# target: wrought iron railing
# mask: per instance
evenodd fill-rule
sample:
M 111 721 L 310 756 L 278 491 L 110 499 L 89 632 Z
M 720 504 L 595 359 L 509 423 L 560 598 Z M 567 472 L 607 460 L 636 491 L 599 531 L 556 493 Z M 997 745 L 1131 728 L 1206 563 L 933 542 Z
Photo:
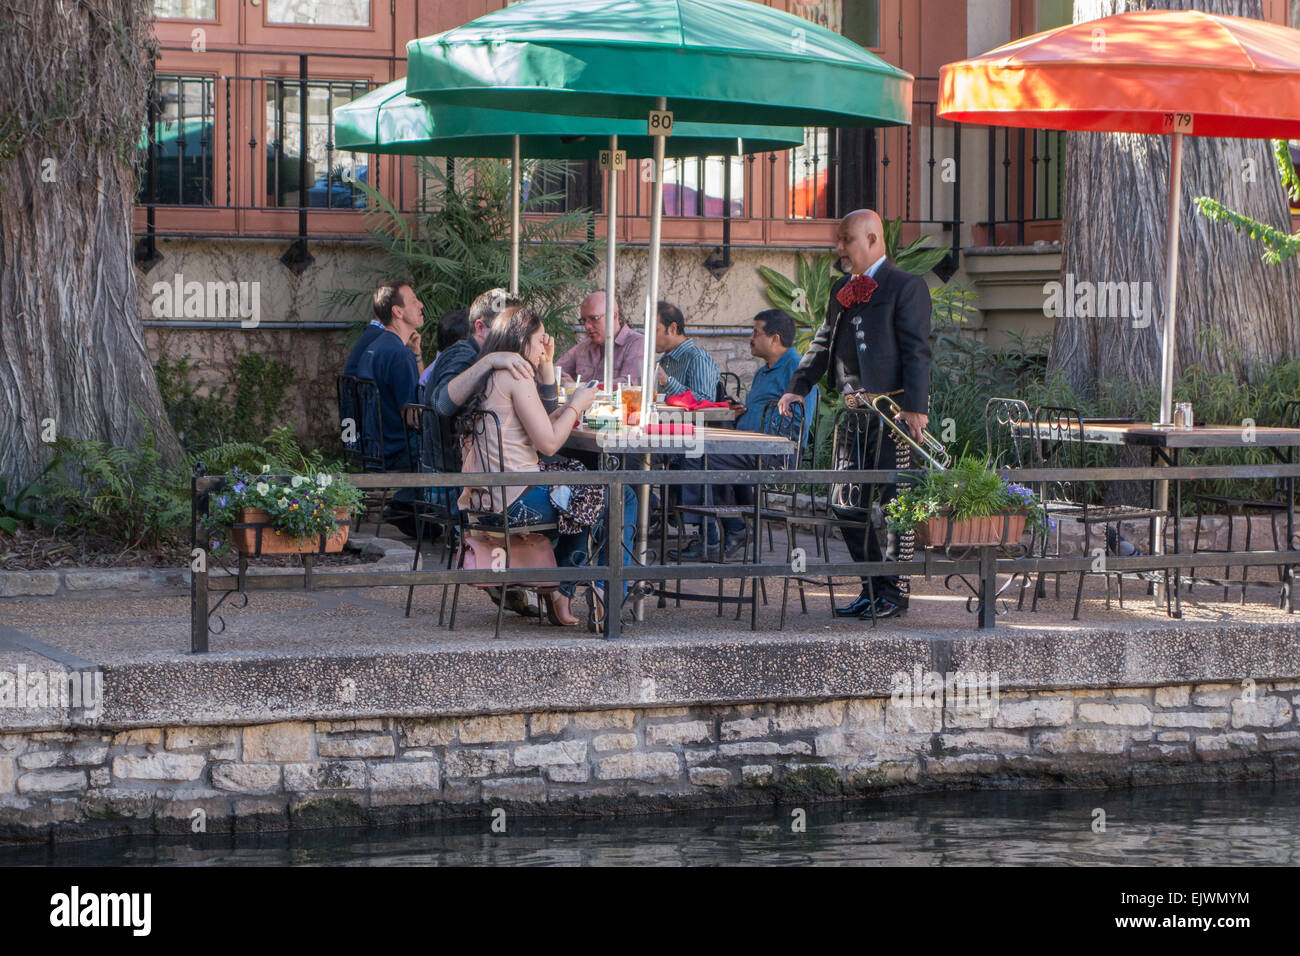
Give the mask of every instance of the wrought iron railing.
M 302 575 L 217 574 L 208 561 L 196 561 L 191 577 L 191 635 L 193 652 L 208 651 L 213 612 L 230 596 L 255 591 L 300 589 L 313 590 L 380 586 L 481 585 L 488 574 L 493 584 L 536 582 L 604 582 L 607 595 L 621 594 L 623 581 L 637 582 L 632 596 L 654 596 L 657 586 L 671 580 L 749 580 L 754 588 L 759 580 L 834 576 L 907 575 L 958 579 L 971 593 L 967 608 L 978 615 L 979 628 L 994 628 L 998 613 L 999 575 L 1015 575 L 1096 572 L 1096 555 L 1000 557 L 995 546 L 924 552 L 914 560 L 870 562 L 833 561 L 796 567 L 786 562 L 742 564 L 654 564 L 622 566 L 617 562 L 569 568 L 500 570 L 314 571 L 307 555 Z M 605 541 L 618 542 L 622 539 L 624 485 L 765 485 L 853 483 L 895 484 L 916 479 L 918 472 L 887 470 L 617 471 L 546 472 L 546 481 L 553 485 L 594 485 L 606 487 Z M 1289 611 L 1294 611 L 1294 570 L 1300 563 L 1300 551 L 1228 551 L 1105 557 L 1105 573 L 1144 574 L 1149 581 L 1162 574 L 1170 583 L 1170 611 L 1179 614 L 1184 569 L 1274 567 L 1282 568 L 1281 593 Z M 1091 482 L 1278 478 L 1286 481 L 1288 500 L 1293 502 L 1300 464 L 1003 469 L 998 473 L 1021 484 L 1069 481 Z M 490 474 L 372 473 L 345 477 L 358 488 L 452 488 L 518 485 L 518 475 Z M 200 517 L 207 513 L 208 496 L 222 486 L 222 477 L 195 477 L 192 484 L 192 524 L 198 549 Z M 752 514 L 753 540 L 761 543 L 766 516 L 758 494 Z M 611 639 L 621 636 L 620 613 L 606 613 L 603 637 Z M 1292 547 L 1296 531 L 1293 507 L 1286 513 L 1286 543 Z M 751 628 L 758 628 L 758 602 L 751 593 Z

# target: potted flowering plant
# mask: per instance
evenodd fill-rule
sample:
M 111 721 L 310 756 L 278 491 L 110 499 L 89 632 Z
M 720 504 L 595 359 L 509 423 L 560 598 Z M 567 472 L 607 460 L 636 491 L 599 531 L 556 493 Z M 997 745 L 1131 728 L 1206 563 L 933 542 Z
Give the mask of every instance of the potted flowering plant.
M 233 545 L 243 554 L 328 553 L 341 551 L 348 536 L 351 514 L 358 510 L 362 499 L 360 489 L 327 473 L 242 475 L 237 467 L 229 477 L 226 487 L 211 494 L 207 527 L 228 529 Z
M 1045 532 L 1049 529 L 1050 522 L 1039 498 L 1031 489 L 1007 481 L 995 473 L 982 459 L 968 456 L 962 458 L 949 470 L 930 470 L 921 481 L 900 491 L 885 509 L 892 529 L 900 533 L 915 530 L 918 544 L 924 547 L 1004 545 L 1018 542 L 1027 527 Z

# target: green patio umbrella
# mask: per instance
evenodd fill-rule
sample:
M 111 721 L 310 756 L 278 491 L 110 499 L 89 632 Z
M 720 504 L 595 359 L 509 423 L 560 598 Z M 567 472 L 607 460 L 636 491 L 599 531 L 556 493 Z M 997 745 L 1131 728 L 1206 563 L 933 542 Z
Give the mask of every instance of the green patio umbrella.
M 526 0 L 435 36 L 409 42 L 407 91 L 433 104 L 642 119 L 656 140 L 648 293 L 646 301 L 647 350 L 644 382 L 648 382 L 655 362 L 653 310 L 658 297 L 661 233 L 664 142 L 677 123 L 771 123 L 806 126 L 877 127 L 910 124 L 912 77 L 852 41 L 800 17 L 746 0 Z M 642 421 L 646 421 L 652 389 L 643 390 Z
M 368 153 L 513 159 L 511 291 L 518 292 L 520 183 L 518 175 L 519 157 L 580 160 L 595 159 L 604 148 L 625 150 L 631 158 L 648 157 L 654 152 L 654 140 L 645 134 L 645 124 L 634 121 L 454 107 L 431 108 L 425 101 L 407 96 L 405 78 L 383 86 L 334 110 L 334 141 L 336 149 Z M 710 126 L 683 123 L 672 140 L 669 156 L 728 155 L 789 149 L 804 142 L 800 127 Z M 613 310 L 616 243 L 617 190 L 612 169 L 607 207 L 608 229 L 605 385 L 612 385 Z

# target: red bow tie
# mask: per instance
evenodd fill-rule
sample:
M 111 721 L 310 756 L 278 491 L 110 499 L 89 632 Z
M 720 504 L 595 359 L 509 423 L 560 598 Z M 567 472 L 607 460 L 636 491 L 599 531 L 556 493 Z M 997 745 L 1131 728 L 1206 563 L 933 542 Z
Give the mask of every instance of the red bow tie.
M 837 292 L 837 299 L 843 308 L 849 308 L 869 302 L 874 292 L 878 287 L 878 283 L 868 275 L 855 276 Z

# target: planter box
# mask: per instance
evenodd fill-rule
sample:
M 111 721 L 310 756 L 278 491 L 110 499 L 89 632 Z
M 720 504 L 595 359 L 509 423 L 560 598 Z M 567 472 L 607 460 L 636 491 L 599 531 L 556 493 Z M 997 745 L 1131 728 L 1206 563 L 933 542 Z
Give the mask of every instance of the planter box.
M 916 527 L 916 543 L 922 547 L 967 546 L 998 546 L 1018 543 L 1022 537 L 1027 519 L 1027 514 L 1022 512 L 1007 512 L 980 518 L 969 518 L 953 522 L 948 515 L 940 514 L 928 519 Z
M 271 527 L 271 516 L 263 510 L 245 508 L 242 512 L 240 524 L 265 524 L 261 531 L 261 554 L 298 554 L 321 553 L 320 536 L 293 538 Z M 334 514 L 340 525 L 337 531 L 326 539 L 324 553 L 337 553 L 342 551 L 349 534 L 348 510 L 344 508 L 335 510 Z M 247 555 L 258 554 L 257 541 L 258 529 L 253 527 L 232 528 L 232 540 L 238 551 Z

